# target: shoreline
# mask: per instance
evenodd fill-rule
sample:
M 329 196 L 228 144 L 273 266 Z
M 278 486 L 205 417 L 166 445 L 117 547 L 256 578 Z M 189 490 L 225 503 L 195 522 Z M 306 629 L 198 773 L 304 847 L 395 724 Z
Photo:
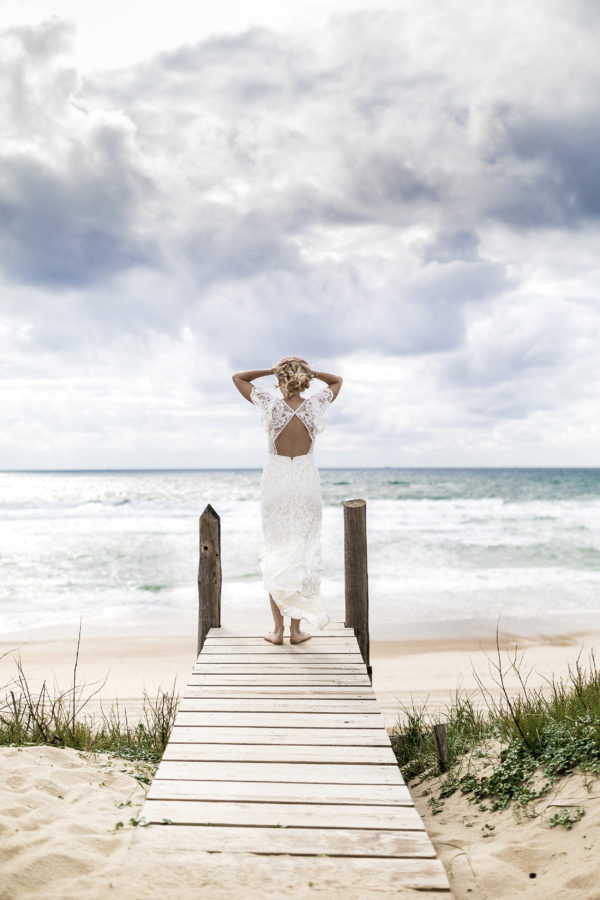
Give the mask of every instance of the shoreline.
M 538 616 L 521 617 L 507 616 L 494 618 L 478 617 L 447 619 L 398 621 L 389 617 L 389 610 L 378 611 L 371 605 L 369 626 L 371 643 L 394 642 L 409 646 L 435 643 L 457 645 L 494 642 L 497 631 L 503 637 L 526 641 L 553 641 L 564 637 L 576 639 L 589 633 L 600 633 L 600 611 L 557 614 L 543 618 Z M 161 607 L 150 610 L 142 615 L 136 614 L 120 618 L 80 618 L 74 615 L 71 620 L 41 625 L 30 625 L 6 629 L 0 633 L 0 643 L 63 640 L 69 638 L 76 641 L 80 625 L 82 638 L 106 639 L 123 636 L 147 638 L 157 637 L 183 638 L 187 635 L 197 635 L 197 599 L 188 609 Z M 239 629 L 248 629 L 248 633 L 259 634 L 271 627 L 270 614 L 264 605 L 257 605 L 245 613 L 230 607 L 229 599 L 222 604 L 222 629 L 239 633 Z M 339 622 L 344 618 L 343 598 L 327 602 L 326 606 L 332 621 Z

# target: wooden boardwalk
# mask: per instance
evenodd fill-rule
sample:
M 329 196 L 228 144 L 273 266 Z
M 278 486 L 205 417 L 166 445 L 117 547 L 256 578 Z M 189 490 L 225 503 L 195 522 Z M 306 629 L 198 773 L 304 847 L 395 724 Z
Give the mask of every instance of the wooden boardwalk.
M 150 825 L 138 837 L 162 853 L 200 851 L 245 854 L 251 867 L 253 854 L 312 858 L 305 867 L 318 887 L 319 872 L 326 875 L 328 884 L 341 891 L 347 887 L 366 895 L 377 871 L 378 890 L 398 894 L 426 891 L 429 895 L 450 897 L 446 876 L 400 774 L 353 630 L 335 623 L 302 645 L 272 646 L 255 634 L 233 634 L 221 628 L 211 628 L 185 691 L 167 747 L 141 813 Z

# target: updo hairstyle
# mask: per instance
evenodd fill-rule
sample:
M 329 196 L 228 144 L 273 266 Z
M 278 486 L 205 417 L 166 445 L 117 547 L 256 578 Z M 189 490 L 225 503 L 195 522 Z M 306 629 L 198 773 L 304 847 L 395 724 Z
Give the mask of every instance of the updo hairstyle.
M 312 371 L 305 361 L 296 359 L 286 359 L 276 369 L 277 378 L 284 386 L 288 396 L 296 396 L 309 387 L 311 381 L 314 376 Z

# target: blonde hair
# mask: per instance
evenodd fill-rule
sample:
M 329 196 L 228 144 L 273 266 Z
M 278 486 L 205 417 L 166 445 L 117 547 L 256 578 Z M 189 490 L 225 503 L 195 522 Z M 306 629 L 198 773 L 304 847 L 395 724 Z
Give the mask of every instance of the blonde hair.
M 281 365 L 277 367 L 277 377 L 279 382 L 283 383 L 286 392 L 288 396 L 294 396 L 299 394 L 308 388 L 312 379 L 314 374 L 306 362 L 299 360 L 285 360 Z

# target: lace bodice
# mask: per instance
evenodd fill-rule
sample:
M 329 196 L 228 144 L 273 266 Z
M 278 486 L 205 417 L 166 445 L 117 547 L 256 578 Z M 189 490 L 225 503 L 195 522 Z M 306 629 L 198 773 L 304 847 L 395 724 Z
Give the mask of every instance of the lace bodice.
M 324 430 L 327 410 L 333 399 L 333 393 L 329 387 L 325 387 L 316 393 L 306 398 L 298 408 L 294 410 L 289 405 L 282 397 L 278 397 L 253 385 L 250 397 L 251 401 L 261 411 L 261 419 L 263 426 L 268 433 L 269 453 L 277 455 L 275 443 L 279 435 L 295 414 L 306 427 L 311 439 L 311 444 L 309 452 L 312 452 L 316 435 Z

